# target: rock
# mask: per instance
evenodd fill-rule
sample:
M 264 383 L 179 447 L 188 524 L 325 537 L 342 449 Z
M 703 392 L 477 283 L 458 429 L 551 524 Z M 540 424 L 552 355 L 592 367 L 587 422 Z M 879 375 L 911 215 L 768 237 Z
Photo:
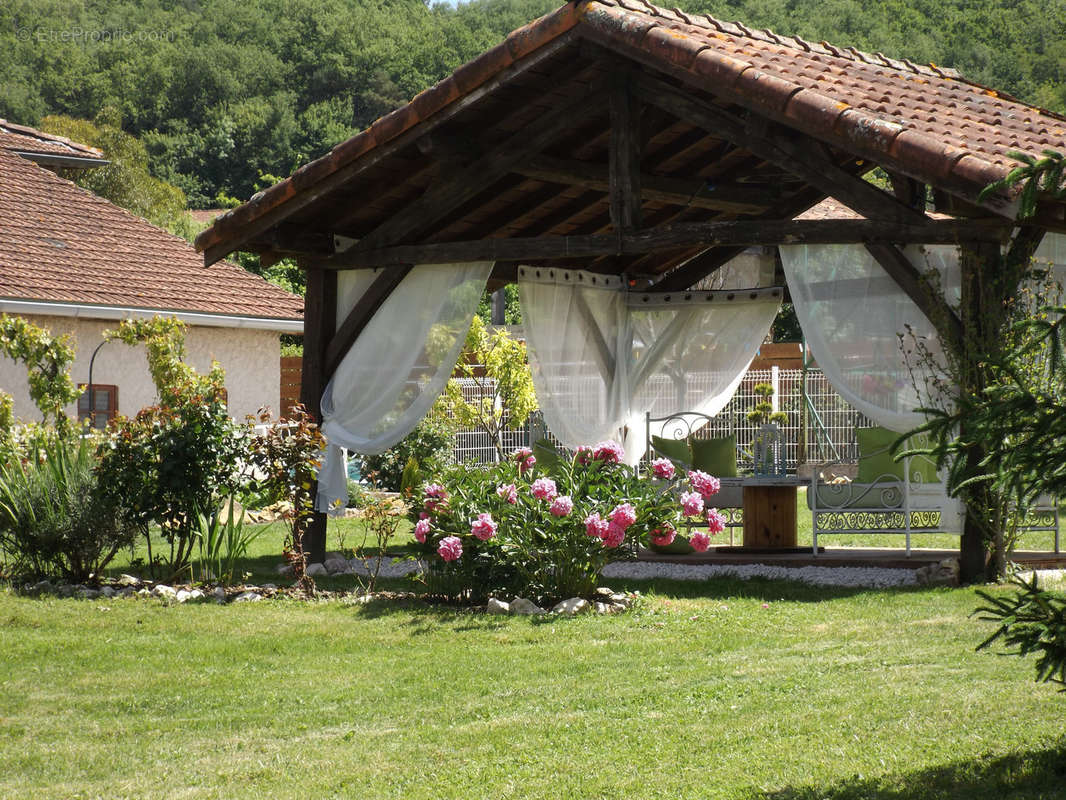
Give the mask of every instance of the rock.
M 58 586 L 57 593 L 60 597 L 67 598 L 74 596 L 75 592 L 84 587 L 66 584 Z
M 607 587 L 598 587 L 593 591 L 593 596 L 603 602 L 610 599 L 615 594 L 614 590 Z
M 281 576 L 291 576 L 293 573 L 293 566 L 288 563 L 282 563 L 277 565 L 276 569 L 276 573 Z
M 569 599 L 562 601 L 555 605 L 552 610 L 552 614 L 559 614 L 569 616 L 575 616 L 579 614 L 588 612 L 590 609 L 589 603 L 582 598 L 574 597 Z
M 539 607 L 528 599 L 516 597 L 509 605 L 509 613 L 513 615 L 542 615 L 547 613 L 544 609 Z
M 126 586 L 119 591 L 118 594 L 121 597 L 128 597 L 134 594 L 137 591 L 131 586 Z
M 510 614 L 510 604 L 499 600 L 495 598 L 490 598 L 487 603 L 486 612 L 489 614 Z
M 213 591 L 212 595 L 218 603 L 225 604 L 227 599 L 227 594 L 225 588 L 221 586 L 217 586 Z
M 25 593 L 32 596 L 36 596 L 53 592 L 55 588 L 49 580 L 45 579 L 40 581 L 37 583 L 26 587 Z
M 135 591 L 137 595 L 143 597 L 148 597 L 152 594 L 151 590 L 146 587 Z
M 119 586 L 137 586 L 141 583 L 140 579 L 134 576 L 126 574 L 121 574 L 117 582 Z
M 277 585 L 272 583 L 267 583 L 262 586 L 263 591 L 271 591 L 269 592 L 277 591 Z
M 175 597 L 178 603 L 184 603 L 188 601 L 194 601 L 202 599 L 205 595 L 201 590 L 197 589 L 187 590 L 183 589 L 178 591 Z
M 327 573 L 331 575 L 343 574 L 351 572 L 351 566 L 346 558 L 340 557 L 332 557 L 326 559 L 323 565 Z
M 329 574 L 323 563 L 313 563 L 306 566 L 306 575 L 310 577 L 317 577 L 326 576 Z
M 594 604 L 595 613 L 600 614 L 607 614 L 612 613 L 613 606 L 609 604 L 598 601 L 597 600 Z
M 107 598 L 113 598 L 117 593 L 113 587 L 109 586 L 103 586 L 100 590 L 100 595 Z
M 83 588 L 77 591 L 76 596 L 81 599 L 88 599 L 90 600 L 95 599 L 100 596 L 99 590 L 88 588 Z
M 617 593 L 610 596 L 610 601 L 613 605 L 620 606 L 624 609 L 628 609 L 632 604 L 632 599 L 623 593 Z
M 244 591 L 234 599 L 234 603 L 245 602 L 257 602 L 263 599 L 261 595 L 253 591 Z
M 151 591 L 151 595 L 169 600 L 176 598 L 177 591 L 174 588 L 164 584 L 158 584 Z

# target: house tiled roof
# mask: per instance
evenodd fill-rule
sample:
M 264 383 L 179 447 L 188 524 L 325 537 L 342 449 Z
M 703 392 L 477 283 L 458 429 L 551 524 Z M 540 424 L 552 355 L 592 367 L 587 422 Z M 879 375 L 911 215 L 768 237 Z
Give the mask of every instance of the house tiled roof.
M 196 251 L 186 242 L 34 164 L 0 148 L 0 298 L 85 305 L 293 320 L 302 318 L 303 300 L 230 263 L 223 261 L 206 270 Z
M 59 155 L 95 159 L 104 159 L 103 153 L 98 149 L 72 141 L 64 137 L 42 132 L 31 127 L 12 123 L 0 118 L 0 148 L 26 153 Z
M 515 31 L 497 45 L 318 160 L 306 164 L 289 177 L 221 216 L 197 238 L 196 246 L 217 256 L 247 240 L 246 227 L 280 219 L 310 203 L 311 189 L 320 197 L 323 184 L 342 184 L 346 172 L 373 158 L 377 149 L 424 123 L 431 123 L 464 100 L 507 81 L 508 69 L 555 41 L 585 39 L 728 103 L 748 109 L 779 123 L 972 202 L 983 187 L 1005 175 L 1015 164 L 1009 153 L 1016 150 L 1033 153 L 1066 147 L 1066 119 L 965 79 L 952 70 L 781 35 L 714 18 L 657 7 L 641 0 L 582 0 L 565 6 Z

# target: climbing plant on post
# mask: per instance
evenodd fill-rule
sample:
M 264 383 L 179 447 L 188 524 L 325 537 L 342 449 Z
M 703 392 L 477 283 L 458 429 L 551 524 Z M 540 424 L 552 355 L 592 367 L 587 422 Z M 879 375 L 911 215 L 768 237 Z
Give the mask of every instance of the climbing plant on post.
M 66 406 L 76 401 L 80 394 L 69 374 L 75 355 L 71 335 L 52 336 L 50 332 L 31 323 L 20 317 L 14 317 L 3 314 L 0 318 L 0 352 L 27 366 L 30 396 L 41 413 L 46 424 L 51 422 L 60 434 L 69 432 L 70 420 L 65 411 Z M 0 423 L 7 432 L 13 423 L 13 402 L 10 396 L 0 391 Z

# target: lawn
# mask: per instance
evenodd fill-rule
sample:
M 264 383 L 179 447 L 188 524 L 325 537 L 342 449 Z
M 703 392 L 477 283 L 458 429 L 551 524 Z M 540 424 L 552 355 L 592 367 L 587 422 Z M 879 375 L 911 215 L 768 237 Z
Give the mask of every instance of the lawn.
M 989 626 L 969 616 L 978 601 L 972 589 L 861 591 L 807 587 L 783 582 L 717 580 L 707 584 L 614 582 L 615 588 L 641 589 L 646 599 L 633 614 L 571 619 L 503 618 L 426 605 L 261 602 L 256 604 L 169 606 L 138 599 L 95 601 L 26 598 L 0 591 L 0 797 L 17 797 L 714 798 L 793 800 L 881 798 L 1062 798 L 1066 749 L 1061 720 L 1066 697 L 1032 681 L 1032 663 L 973 651 Z

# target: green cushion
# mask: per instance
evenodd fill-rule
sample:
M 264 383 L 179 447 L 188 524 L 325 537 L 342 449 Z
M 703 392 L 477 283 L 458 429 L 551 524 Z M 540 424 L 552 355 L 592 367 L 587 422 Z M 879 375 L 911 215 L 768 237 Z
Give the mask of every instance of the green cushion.
M 653 435 L 651 438 L 653 449 L 660 455 L 668 458 L 676 464 L 688 468 L 692 463 L 692 454 L 687 439 L 668 439 Z
M 856 429 L 856 437 L 859 448 L 858 472 L 856 478 L 857 483 L 874 483 L 880 479 L 904 480 L 904 462 L 894 460 L 891 447 L 898 437 L 897 433 L 881 427 Z M 910 462 L 911 478 L 924 483 L 939 483 L 939 477 L 934 462 L 925 456 L 912 456 Z M 913 441 L 908 441 L 901 447 L 901 451 L 913 445 Z
M 668 545 L 657 545 L 651 542 L 648 548 L 655 552 L 665 554 L 690 554 L 695 552 L 690 543 L 688 537 L 677 532 L 673 541 Z
M 693 439 L 691 443 L 692 453 L 692 463 L 694 468 L 708 473 L 718 478 L 737 477 L 736 452 L 736 435 L 732 435 L 708 440 L 702 439 Z

